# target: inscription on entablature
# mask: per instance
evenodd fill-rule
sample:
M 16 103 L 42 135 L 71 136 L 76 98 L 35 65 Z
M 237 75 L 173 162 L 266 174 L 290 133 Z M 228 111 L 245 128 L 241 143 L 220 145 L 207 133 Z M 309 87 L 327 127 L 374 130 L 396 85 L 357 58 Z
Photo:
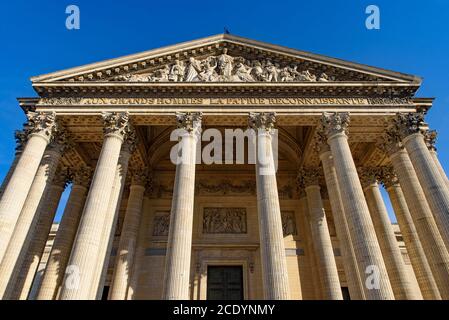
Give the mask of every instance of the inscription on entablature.
M 410 105 L 412 100 L 405 98 L 359 98 L 355 97 L 339 98 L 333 98 L 319 97 L 315 98 L 301 97 L 284 97 L 268 98 L 258 97 L 212 98 L 148 98 L 144 97 L 140 98 L 105 98 L 101 97 L 95 98 L 41 98 L 37 105 L 207 105 L 211 106 L 216 105 L 244 105 L 267 106 L 300 105 Z
M 242 234 L 247 232 L 246 216 L 246 208 L 227 208 L 205 207 L 203 213 L 203 233 L 208 234 Z

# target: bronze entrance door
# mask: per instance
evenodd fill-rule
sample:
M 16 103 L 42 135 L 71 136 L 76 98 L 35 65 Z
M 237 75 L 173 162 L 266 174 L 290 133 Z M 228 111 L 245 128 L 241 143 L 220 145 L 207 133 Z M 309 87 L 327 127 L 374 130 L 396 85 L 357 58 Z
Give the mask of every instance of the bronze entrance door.
M 242 266 L 209 266 L 207 273 L 207 300 L 243 300 L 243 273 Z

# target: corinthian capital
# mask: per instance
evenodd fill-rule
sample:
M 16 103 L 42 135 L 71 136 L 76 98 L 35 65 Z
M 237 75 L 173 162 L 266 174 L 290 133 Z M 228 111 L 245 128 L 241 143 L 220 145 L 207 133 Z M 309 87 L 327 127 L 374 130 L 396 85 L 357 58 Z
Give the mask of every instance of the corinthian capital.
M 122 149 L 131 154 L 136 148 L 137 144 L 138 144 L 138 140 L 135 128 L 131 125 L 133 124 L 128 123 L 126 131 L 126 134 Z
M 80 166 L 72 171 L 72 176 L 73 184 L 75 185 L 79 185 L 87 188 L 90 184 L 93 172 L 92 168 L 88 166 Z
M 398 131 L 401 138 L 404 138 L 410 135 L 417 133 L 423 133 L 423 127 L 426 125 L 424 121 L 424 114 L 421 112 L 415 112 L 413 113 L 398 113 L 395 121 L 395 125 Z
M 383 136 L 381 141 L 376 145 L 388 155 L 392 155 L 397 152 L 404 148 L 403 147 L 403 146 L 399 132 L 396 126 L 390 126 L 386 131 Z
M 29 134 L 38 134 L 45 137 L 49 140 L 54 132 L 56 125 L 56 112 L 36 112 L 28 111 L 27 114 L 28 122 L 24 131 Z
M 381 173 L 380 168 L 374 167 L 359 167 L 357 169 L 362 186 L 364 188 L 372 184 L 376 183 L 379 179 L 380 173 Z
M 257 130 L 261 129 L 270 132 L 274 129 L 274 127 L 276 120 L 276 116 L 274 112 L 262 112 L 258 113 L 252 112 L 249 115 L 248 119 L 248 123 L 249 127 L 255 130 Z
M 53 150 L 62 153 L 69 148 L 73 147 L 73 142 L 64 127 L 57 123 L 54 130 L 51 141 L 48 147 Z
M 71 180 L 71 175 L 68 169 L 69 168 L 59 167 L 56 172 L 52 182 L 53 185 L 60 186 L 64 188 L 65 189 L 70 182 Z
M 343 133 L 347 135 L 348 133 L 348 126 L 350 122 L 350 117 L 348 112 L 336 112 L 330 113 L 324 112 L 322 116 L 321 121 L 325 133 L 328 138 L 336 134 Z
M 435 151 L 437 150 L 435 146 L 436 141 L 437 137 L 437 131 L 435 130 L 426 130 L 424 133 L 424 139 L 427 146 L 430 151 Z
M 299 187 L 301 188 L 305 188 L 309 186 L 315 185 L 319 185 L 320 180 L 322 177 L 322 173 L 320 169 L 318 168 L 307 168 L 303 167 L 298 170 L 298 176 L 297 178 Z
M 14 133 L 15 141 L 16 139 L 16 145 L 15 149 L 16 151 L 16 155 L 21 153 L 23 150 L 26 143 L 28 137 L 28 133 L 24 130 L 16 130 Z
M 383 186 L 387 189 L 392 186 L 397 185 L 399 182 L 398 178 L 394 171 L 395 170 L 391 167 L 382 167 L 380 171 L 379 179 Z
M 104 126 L 103 130 L 105 135 L 114 134 L 120 135 L 124 138 L 128 134 L 129 128 L 129 112 L 102 112 L 102 117 L 104 122 Z
M 313 149 L 319 154 L 321 154 L 330 150 L 330 146 L 328 145 L 326 136 L 324 128 L 321 125 L 318 129 L 314 138 L 314 142 Z
M 133 185 L 137 185 L 144 186 L 144 187 L 148 184 L 149 178 L 148 168 L 144 168 L 140 167 L 139 168 L 135 168 L 131 170 L 131 184 Z
M 197 134 L 199 133 L 201 129 L 202 113 L 200 112 L 178 112 L 176 113 L 177 125 L 178 129 L 183 129 L 187 131 L 188 133 Z

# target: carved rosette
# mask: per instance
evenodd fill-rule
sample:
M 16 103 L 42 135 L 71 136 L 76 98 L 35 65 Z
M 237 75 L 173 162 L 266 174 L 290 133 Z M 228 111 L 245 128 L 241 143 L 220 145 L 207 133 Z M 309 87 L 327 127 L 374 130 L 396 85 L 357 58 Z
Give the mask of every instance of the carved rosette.
M 393 186 L 399 184 L 399 181 L 397 176 L 395 172 L 394 171 L 393 167 L 382 167 L 380 170 L 379 181 L 381 182 L 385 189 L 389 189 L 388 188 Z
M 358 167 L 357 169 L 359 176 L 359 178 L 363 188 L 365 188 L 373 184 L 377 183 L 378 180 L 381 173 L 380 168 L 376 167 Z
M 348 112 L 336 112 L 330 113 L 324 112 L 322 116 L 321 121 L 325 134 L 329 138 L 334 135 L 342 133 L 348 135 L 349 131 L 348 132 L 348 128 L 350 121 L 350 117 Z
M 28 111 L 27 114 L 28 122 L 25 129 L 26 133 L 31 135 L 34 134 L 38 134 L 44 137 L 49 140 L 50 140 L 56 128 L 56 112 L 38 112 Z
M 198 135 L 201 131 L 202 113 L 200 112 L 177 112 L 176 115 L 177 125 L 178 129 L 182 129 L 189 133 L 189 134 Z
M 424 117 L 424 113 L 420 112 L 414 113 L 408 113 L 406 114 L 402 113 L 398 113 L 396 118 L 394 121 L 399 134 L 402 139 L 410 135 L 423 132 L 423 127 L 425 127 Z
M 92 168 L 88 166 L 81 166 L 72 171 L 72 180 L 74 185 L 79 185 L 87 188 L 90 184 L 93 172 Z
M 305 189 L 309 186 L 319 186 L 320 182 L 322 178 L 322 173 L 320 169 L 316 168 L 300 168 L 298 172 L 297 180 L 298 178 L 298 184 L 301 189 Z
M 103 132 L 105 136 L 110 135 L 118 135 L 125 139 L 129 133 L 130 129 L 129 116 L 129 112 L 102 112 L 102 116 L 104 124 Z
M 273 112 L 264 112 L 256 113 L 252 112 L 249 114 L 248 121 L 248 126 L 254 130 L 259 132 L 259 130 L 264 131 L 271 134 L 274 129 L 275 124 L 276 120 L 276 114 Z
M 437 131 L 435 130 L 426 130 L 424 133 L 424 139 L 427 146 L 430 151 L 432 151 L 436 152 L 437 150 L 435 145 L 436 143 L 437 135 Z

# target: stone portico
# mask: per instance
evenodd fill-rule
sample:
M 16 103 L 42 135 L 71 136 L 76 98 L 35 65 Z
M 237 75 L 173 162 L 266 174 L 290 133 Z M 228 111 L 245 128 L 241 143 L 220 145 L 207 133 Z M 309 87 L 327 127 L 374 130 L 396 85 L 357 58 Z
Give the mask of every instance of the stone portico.
M 28 120 L 16 134 L 16 155 L 0 189 L 0 298 L 5 299 L 302 299 L 449 299 L 449 181 L 439 162 L 435 146 L 436 134 L 425 121 L 425 115 L 432 106 L 432 99 L 414 96 L 421 84 L 421 78 L 224 34 L 31 78 L 37 97 L 17 99 Z M 229 129 L 254 129 L 257 148 L 267 147 L 266 161 L 248 162 L 252 155 L 248 139 L 241 150 L 237 140 L 230 151 L 223 142 Z M 208 163 L 203 156 L 213 140 L 200 134 L 214 128 L 223 138 L 221 150 L 214 148 L 215 163 Z M 174 164 L 170 155 L 178 141 L 170 138 L 176 128 L 182 129 L 182 162 Z M 58 229 L 51 226 L 64 189 L 71 188 Z M 391 224 L 380 188 L 387 191 L 398 223 Z M 236 161 L 239 152 L 246 161 Z

